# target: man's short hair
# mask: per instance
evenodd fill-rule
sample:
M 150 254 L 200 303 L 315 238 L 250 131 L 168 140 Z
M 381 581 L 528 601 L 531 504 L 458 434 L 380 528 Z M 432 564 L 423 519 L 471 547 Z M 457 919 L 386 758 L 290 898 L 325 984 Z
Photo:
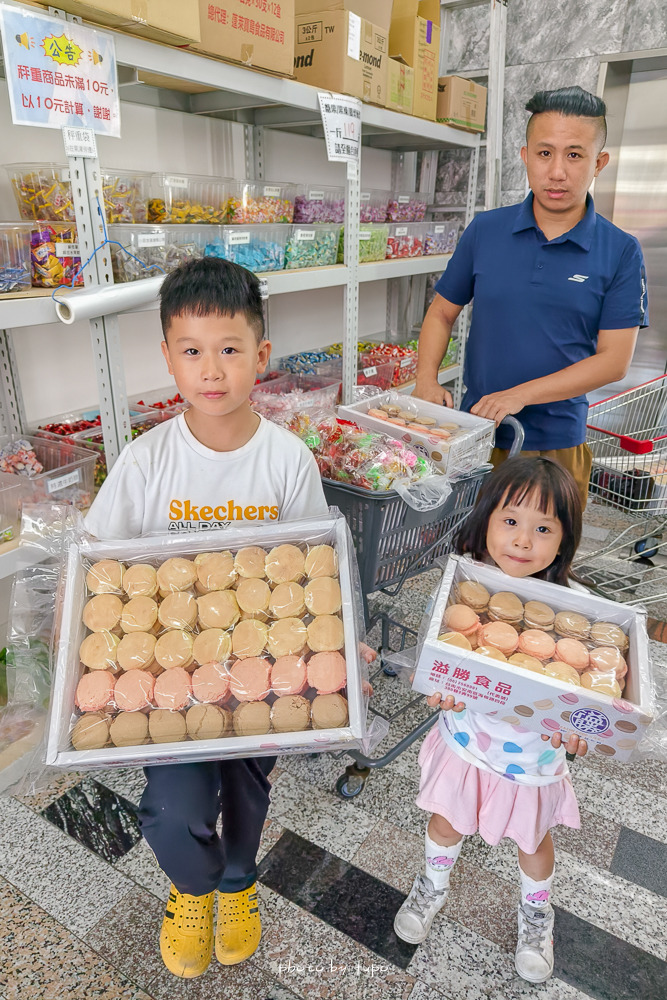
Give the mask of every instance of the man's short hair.
M 259 281 L 252 272 L 232 262 L 212 257 L 188 261 L 167 275 L 161 287 L 160 296 L 160 318 L 165 338 L 174 317 L 183 315 L 202 316 L 218 315 L 231 318 L 240 312 L 244 315 L 250 327 L 254 330 L 258 344 L 264 339 L 264 321 Z
M 533 120 L 536 115 L 548 112 L 558 113 L 563 115 L 577 117 L 587 117 L 595 120 L 597 125 L 601 151 L 606 143 L 607 133 L 606 114 L 607 110 L 605 102 L 600 98 L 578 86 L 574 86 L 548 91 L 537 91 L 525 106 L 525 110 L 532 112 L 526 128 L 526 140 L 528 140 Z

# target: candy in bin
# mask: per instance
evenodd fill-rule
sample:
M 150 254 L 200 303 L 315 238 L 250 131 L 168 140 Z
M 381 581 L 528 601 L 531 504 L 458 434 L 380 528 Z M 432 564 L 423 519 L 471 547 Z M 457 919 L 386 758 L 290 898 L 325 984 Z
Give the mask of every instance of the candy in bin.
M 33 286 L 51 288 L 67 285 L 76 287 L 84 285 L 76 233 L 74 226 L 59 223 L 35 223 L 31 233 L 31 278 Z
M 30 268 L 30 228 L 26 223 L 21 224 L 0 224 L 0 294 L 22 291 L 31 287 Z
M 386 218 L 388 222 L 420 222 L 424 220 L 427 204 L 427 195 L 417 192 L 401 193 L 394 194 L 389 198 Z
M 7 167 L 11 177 L 14 192 L 21 218 L 28 220 L 37 220 L 61 222 L 75 222 L 75 215 L 69 169 L 66 165 L 54 164 L 36 164 L 14 164 Z
M 29 442 L 25 438 L 7 442 L 0 450 L 0 472 L 16 474 L 24 477 L 31 478 L 43 472 L 43 468 Z
M 102 187 L 106 219 L 109 224 L 134 223 L 145 223 L 147 218 L 148 174 L 102 173 Z

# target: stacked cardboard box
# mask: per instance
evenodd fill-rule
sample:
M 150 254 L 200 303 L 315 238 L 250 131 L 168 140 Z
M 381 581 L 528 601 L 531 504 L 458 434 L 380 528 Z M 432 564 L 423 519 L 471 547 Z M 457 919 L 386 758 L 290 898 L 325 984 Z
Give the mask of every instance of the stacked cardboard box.
M 200 41 L 199 0 L 104 0 L 57 0 L 56 6 L 87 21 L 123 30 L 148 38 L 170 44 L 181 45 Z M 49 4 L 44 0 L 44 6 Z
M 291 76 L 294 52 L 295 0 L 282 0 L 278 3 L 268 3 L 257 0 L 253 3 L 243 0 L 198 0 L 201 25 L 201 40 L 197 40 L 188 47 L 201 53 L 240 63 L 250 68 L 264 70 L 283 76 Z
M 469 80 L 456 76 L 441 77 L 438 82 L 437 120 L 468 131 L 479 132 L 484 131 L 487 90 L 486 88 Z
M 392 59 L 399 59 L 414 70 L 414 89 L 412 113 L 417 116 L 435 121 L 436 112 L 440 46 L 440 0 L 394 0 L 389 37 L 389 54 Z
M 387 88 L 388 28 L 392 5 L 388 0 L 296 0 L 294 74 L 297 80 L 322 89 L 347 94 L 369 103 L 385 105 Z

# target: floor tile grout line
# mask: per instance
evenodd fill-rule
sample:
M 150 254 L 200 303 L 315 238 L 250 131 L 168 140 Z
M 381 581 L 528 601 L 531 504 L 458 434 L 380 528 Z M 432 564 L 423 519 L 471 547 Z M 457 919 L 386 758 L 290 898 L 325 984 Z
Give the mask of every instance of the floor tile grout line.
M 22 896 L 29 900 L 32 906 L 36 907 L 47 921 L 52 921 L 65 931 L 68 936 L 74 939 L 85 949 L 97 957 L 99 961 L 140 990 L 147 992 L 141 984 L 135 981 L 125 972 L 114 965 L 82 936 L 68 927 L 55 917 L 48 913 L 40 904 L 35 901 L 22 889 L 5 876 L 2 876 L 3 880 Z M 130 890 L 113 904 L 118 904 Z M 110 911 L 106 911 L 100 919 L 104 919 Z M 91 932 L 93 928 L 88 928 L 87 934 Z M 96 928 L 99 920 L 92 926 Z M 2 994 L 0 1000 L 3 1000 Z

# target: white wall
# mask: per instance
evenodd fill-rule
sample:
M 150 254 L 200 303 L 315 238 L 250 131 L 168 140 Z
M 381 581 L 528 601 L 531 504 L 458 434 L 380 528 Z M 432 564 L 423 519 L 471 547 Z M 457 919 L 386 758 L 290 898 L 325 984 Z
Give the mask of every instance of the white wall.
M 242 127 L 215 119 L 122 103 L 122 138 L 98 137 L 99 156 L 102 167 L 243 177 L 244 171 Z M 61 324 L 16 330 L 14 342 L 28 423 L 42 422 L 48 416 L 97 405 L 97 392 L 87 323 L 64 328 Z M 325 345 L 342 339 L 343 291 L 337 288 L 274 297 L 269 306 L 270 331 L 275 356 Z M 342 185 L 345 181 L 344 166 L 327 162 L 323 140 L 265 130 L 265 175 L 267 179 Z M 159 347 L 161 335 L 157 311 L 121 316 L 121 334 L 128 396 L 170 384 Z M 60 132 L 12 125 L 5 81 L 0 82 L 0 157 L 3 164 L 18 162 L 64 162 Z M 361 287 L 361 334 L 378 333 L 385 328 L 386 286 L 384 282 Z M 379 188 L 391 186 L 391 154 L 369 149 L 362 154 L 362 184 Z M 19 217 L 7 174 L 0 170 L 0 220 L 12 221 Z

